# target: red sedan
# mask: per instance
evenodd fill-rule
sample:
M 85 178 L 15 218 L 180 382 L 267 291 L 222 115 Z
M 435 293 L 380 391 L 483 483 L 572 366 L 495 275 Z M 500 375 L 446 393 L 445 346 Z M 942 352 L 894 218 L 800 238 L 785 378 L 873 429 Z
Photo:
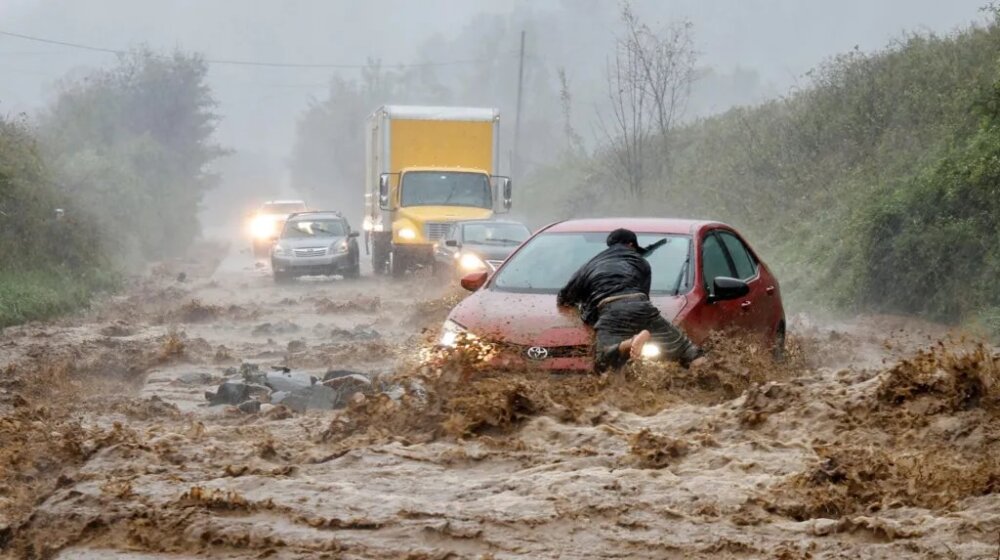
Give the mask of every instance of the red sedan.
M 785 320 L 778 282 L 763 261 L 735 229 L 719 222 L 642 218 L 568 220 L 548 226 L 523 243 L 491 277 L 485 272 L 471 274 L 462 279 L 462 287 L 475 292 L 452 310 L 443 327 L 441 345 L 454 345 L 458 338 L 469 335 L 502 348 L 506 357 L 534 362 L 548 369 L 567 370 L 591 369 L 593 361 L 592 332 L 577 315 L 557 308 L 556 294 L 579 267 L 605 248 L 606 234 L 619 227 L 632 229 L 637 235 L 641 246 L 666 238 L 668 242 L 648 257 L 652 270 L 651 299 L 665 317 L 681 327 L 697 343 L 702 343 L 711 332 L 736 328 L 758 336 L 778 353 L 784 348 Z

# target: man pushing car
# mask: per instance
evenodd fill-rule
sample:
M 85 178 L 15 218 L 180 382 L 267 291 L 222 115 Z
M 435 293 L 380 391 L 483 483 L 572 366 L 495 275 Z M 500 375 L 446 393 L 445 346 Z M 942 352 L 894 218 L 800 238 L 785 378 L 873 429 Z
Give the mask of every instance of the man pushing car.
M 612 368 L 621 368 L 628 360 L 642 357 L 644 347 L 651 341 L 658 345 L 661 358 L 676 360 L 685 367 L 698 366 L 705 362 L 702 351 L 677 327 L 663 317 L 649 299 L 652 270 L 644 256 L 654 251 L 658 244 L 645 248 L 639 246 L 636 234 L 628 229 L 616 229 L 607 236 L 607 248 L 581 267 L 558 293 L 557 304 L 562 307 L 579 306 L 582 320 L 596 331 L 595 370 L 600 372 Z

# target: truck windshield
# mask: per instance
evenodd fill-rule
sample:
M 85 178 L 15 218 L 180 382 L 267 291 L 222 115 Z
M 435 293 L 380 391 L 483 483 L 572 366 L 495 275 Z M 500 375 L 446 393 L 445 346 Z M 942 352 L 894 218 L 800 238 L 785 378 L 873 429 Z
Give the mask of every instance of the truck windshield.
M 488 178 L 485 174 L 470 172 L 434 172 L 412 171 L 403 175 L 401 193 L 401 207 L 420 206 L 460 206 L 484 208 L 492 208 L 492 199 Z

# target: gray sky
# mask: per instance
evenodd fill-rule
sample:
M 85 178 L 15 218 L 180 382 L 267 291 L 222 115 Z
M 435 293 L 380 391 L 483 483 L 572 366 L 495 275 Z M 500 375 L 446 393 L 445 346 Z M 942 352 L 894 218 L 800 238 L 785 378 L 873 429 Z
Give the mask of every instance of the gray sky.
M 481 13 L 508 15 L 513 23 L 538 16 L 545 26 L 541 36 L 528 38 L 530 63 L 565 67 L 584 104 L 600 97 L 600 77 L 617 28 L 617 2 L 610 0 L 368 0 L 364 1 L 282 0 L 0 0 L 0 30 L 120 50 L 143 42 L 157 49 L 181 48 L 203 52 L 208 58 L 304 63 L 362 64 L 371 56 L 389 63 L 422 62 L 418 54 L 432 36 L 444 41 L 457 37 Z M 738 68 L 757 73 L 767 93 L 780 93 L 801 82 L 804 73 L 829 56 L 858 46 L 864 50 L 880 49 L 905 30 L 926 30 L 945 33 L 983 17 L 979 10 L 986 0 L 662 0 L 637 0 L 635 9 L 651 23 L 684 17 L 692 19 L 702 65 L 726 73 Z M 218 138 L 227 147 L 260 155 L 274 167 L 281 168 L 292 143 L 295 119 L 311 97 L 323 97 L 326 82 L 336 72 L 351 76 L 356 70 L 216 66 L 211 67 L 210 78 L 223 119 Z M 0 113 L 33 112 L 51 99 L 52 87 L 66 73 L 113 62 L 112 55 L 0 36 Z M 736 91 L 731 95 L 712 95 L 711 110 L 722 110 L 732 100 L 749 100 Z M 471 53 L 430 50 L 444 62 L 468 59 Z M 441 68 L 442 74 L 463 69 L 459 66 Z

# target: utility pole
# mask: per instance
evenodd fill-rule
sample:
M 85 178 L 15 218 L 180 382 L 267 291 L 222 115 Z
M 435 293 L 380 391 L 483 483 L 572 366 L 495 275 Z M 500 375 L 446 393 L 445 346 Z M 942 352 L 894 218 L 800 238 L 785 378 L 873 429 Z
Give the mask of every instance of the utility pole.
M 520 172 L 519 149 L 519 141 L 521 117 L 523 80 L 525 44 L 525 31 L 522 29 L 520 37 L 520 47 L 519 66 L 517 90 L 515 124 L 513 144 L 513 155 L 511 165 L 511 177 L 516 178 L 516 172 Z

